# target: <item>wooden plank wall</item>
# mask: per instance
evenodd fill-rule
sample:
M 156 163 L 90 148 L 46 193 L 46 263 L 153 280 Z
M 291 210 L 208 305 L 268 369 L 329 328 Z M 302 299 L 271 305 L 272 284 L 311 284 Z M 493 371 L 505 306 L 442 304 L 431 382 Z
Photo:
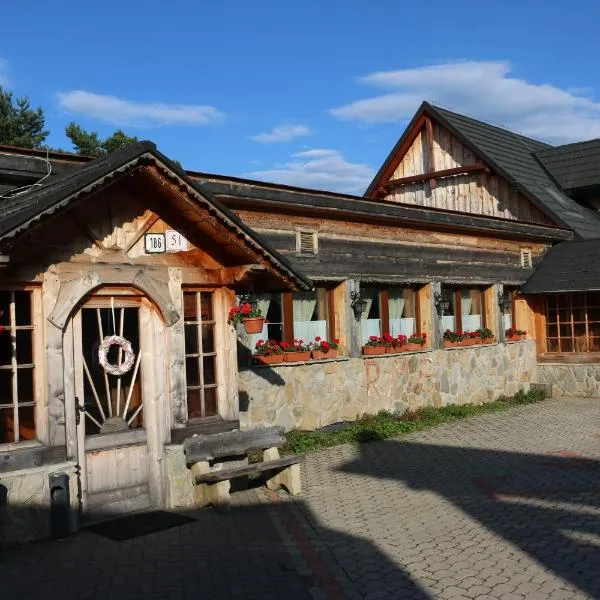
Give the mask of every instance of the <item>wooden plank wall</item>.
M 502 177 L 489 173 L 473 173 L 463 175 L 438 179 L 433 191 L 429 182 L 415 183 L 396 188 L 385 197 L 386 200 L 441 209 L 515 220 L 539 224 L 551 225 L 552 221 L 527 199 L 510 186 Z M 475 164 L 478 160 L 471 150 L 465 146 L 444 128 L 433 123 L 434 161 L 433 170 L 437 171 Z M 422 174 L 428 172 L 428 154 L 423 130 L 418 135 L 393 174 L 392 179 Z

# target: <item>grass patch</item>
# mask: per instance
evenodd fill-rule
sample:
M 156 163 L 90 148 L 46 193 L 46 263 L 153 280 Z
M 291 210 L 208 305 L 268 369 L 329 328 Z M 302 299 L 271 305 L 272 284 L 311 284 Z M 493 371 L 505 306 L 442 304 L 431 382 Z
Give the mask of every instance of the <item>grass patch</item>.
M 479 405 L 466 404 L 461 406 L 451 405 L 437 408 L 427 407 L 399 415 L 395 415 L 384 410 L 375 415 L 365 416 L 351 423 L 347 428 L 335 431 L 308 431 L 292 430 L 286 434 L 287 441 L 280 450 L 281 455 L 300 454 L 347 443 L 361 443 L 385 439 L 419 431 L 445 423 L 484 414 L 501 411 L 511 407 L 535 403 L 545 399 L 546 395 L 543 390 L 532 390 L 528 392 L 520 391 L 512 397 L 504 397 L 490 403 Z

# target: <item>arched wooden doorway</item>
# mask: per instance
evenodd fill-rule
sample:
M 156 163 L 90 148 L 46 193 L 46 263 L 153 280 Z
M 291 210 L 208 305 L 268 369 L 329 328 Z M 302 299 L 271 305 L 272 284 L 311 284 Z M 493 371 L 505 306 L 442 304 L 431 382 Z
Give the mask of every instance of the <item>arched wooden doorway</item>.
M 101 518 L 163 504 L 160 462 L 164 442 L 168 409 L 166 405 L 166 377 L 164 367 L 165 345 L 165 326 L 160 313 L 146 295 L 132 288 L 115 288 L 105 287 L 97 290 L 83 302 L 69 320 L 65 335 L 71 339 L 65 345 L 65 366 L 71 365 L 74 383 L 75 422 L 83 515 L 87 518 Z M 118 336 L 128 341 L 131 346 L 130 366 L 125 372 L 111 372 L 110 364 L 121 368 L 128 358 L 127 352 L 115 344 L 109 346 L 106 355 L 108 369 L 101 364 L 99 354 L 103 341 L 110 336 Z

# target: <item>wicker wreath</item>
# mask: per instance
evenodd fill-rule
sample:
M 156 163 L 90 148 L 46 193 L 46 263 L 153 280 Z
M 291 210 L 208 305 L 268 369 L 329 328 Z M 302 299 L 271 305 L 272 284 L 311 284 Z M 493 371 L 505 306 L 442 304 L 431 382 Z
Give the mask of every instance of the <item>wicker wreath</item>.
M 135 359 L 135 355 L 130 342 L 121 336 L 114 335 L 105 337 L 99 347 L 98 353 L 99 361 L 105 372 L 112 375 L 119 376 L 123 375 L 129 371 L 133 365 Z M 117 345 L 124 351 L 125 355 L 124 359 L 120 365 L 115 365 L 108 362 L 107 357 L 109 349 L 111 345 Z

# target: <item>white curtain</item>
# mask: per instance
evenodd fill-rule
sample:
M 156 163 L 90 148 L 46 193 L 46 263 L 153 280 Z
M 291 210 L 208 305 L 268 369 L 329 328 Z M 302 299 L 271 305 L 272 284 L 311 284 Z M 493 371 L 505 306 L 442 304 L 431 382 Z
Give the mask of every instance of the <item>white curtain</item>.
M 481 327 L 481 314 L 471 314 L 471 312 L 473 301 L 473 290 L 461 290 L 461 304 L 462 326 L 463 331 L 473 331 Z
M 509 313 L 504 313 L 503 316 L 503 322 L 504 328 L 503 326 L 504 331 L 505 331 L 513 326 L 512 321 L 512 315 L 509 311 Z
M 302 292 L 294 295 L 293 300 L 293 320 L 294 338 L 308 342 L 313 341 L 317 336 L 327 340 L 327 320 L 312 320 L 317 304 L 317 298 L 315 293 L 309 292 Z
M 444 332 L 448 330 L 454 331 L 455 329 L 456 320 L 454 316 L 442 316 L 441 319 L 441 324 L 442 332 Z
M 381 322 L 379 318 L 375 319 L 368 319 L 374 301 L 378 300 L 378 292 L 375 290 L 365 290 L 361 296 L 366 302 L 366 309 L 364 313 L 364 317 L 361 322 L 362 343 L 365 344 L 368 342 L 370 336 L 381 336 Z
M 406 294 L 413 294 L 412 290 L 389 290 L 388 294 L 389 302 L 389 318 L 390 334 L 395 337 L 400 334 L 405 335 L 408 337 L 415 333 L 415 319 L 411 316 L 404 315 L 405 307 L 408 313 L 414 312 L 411 309 L 413 303 L 406 303 Z

